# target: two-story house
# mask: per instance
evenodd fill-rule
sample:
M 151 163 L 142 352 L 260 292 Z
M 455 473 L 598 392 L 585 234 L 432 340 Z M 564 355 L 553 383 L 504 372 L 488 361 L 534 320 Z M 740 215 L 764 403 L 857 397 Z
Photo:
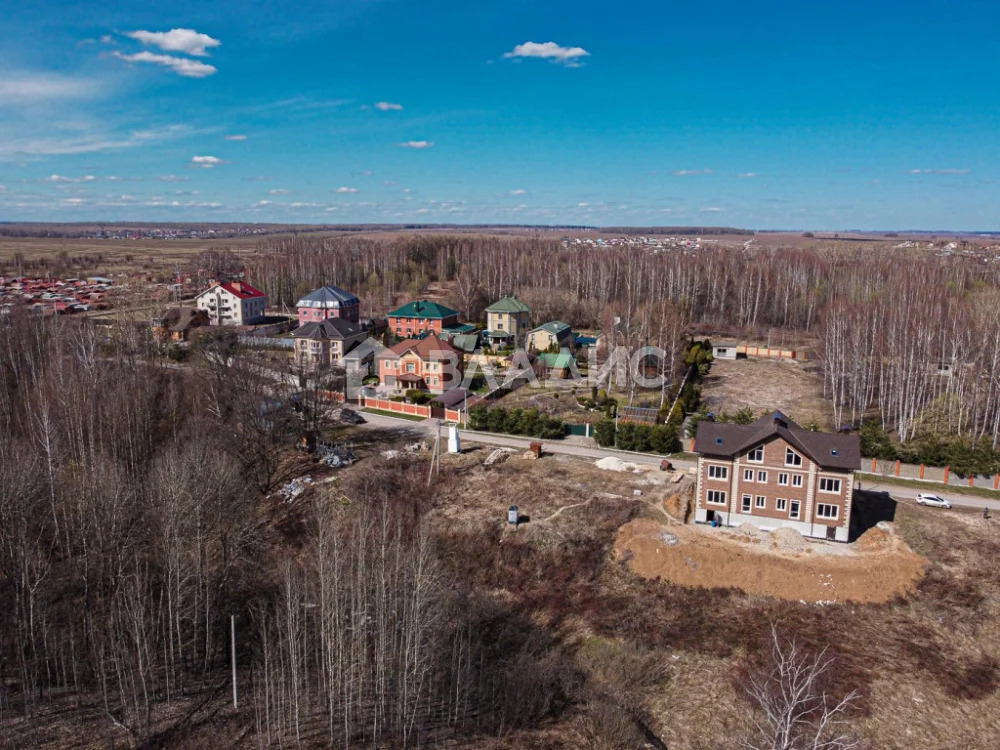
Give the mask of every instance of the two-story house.
M 345 367 L 344 357 L 367 338 L 367 333 L 358 323 L 339 317 L 331 317 L 319 321 L 306 323 L 292 333 L 294 344 L 294 362 L 308 371 L 313 371 L 328 366 Z
M 430 334 L 441 335 L 446 328 L 460 328 L 458 320 L 458 312 L 439 303 L 426 300 L 415 300 L 389 313 L 387 317 L 389 330 L 398 337 L 414 338 Z
M 217 282 L 195 297 L 197 307 L 206 312 L 212 325 L 248 325 L 263 319 L 267 304 L 267 296 L 246 282 L 236 281 L 232 282 Z
M 562 321 L 551 321 L 531 330 L 527 336 L 527 349 L 543 353 L 553 347 L 557 351 L 563 348 L 572 348 L 575 342 L 575 338 L 570 326 Z
M 530 307 L 513 295 L 498 300 L 486 308 L 487 322 L 487 338 L 491 347 L 496 348 L 510 345 L 515 346 L 525 338 L 530 326 Z
M 459 386 L 462 380 L 463 360 L 461 354 L 446 342 L 432 334 L 418 340 L 407 339 L 378 353 L 375 358 L 378 375 L 382 384 L 401 392 L 410 389 L 424 390 L 434 393 L 440 393 Z
M 790 526 L 806 536 L 847 542 L 849 537 L 855 471 L 860 468 L 860 449 L 858 436 L 815 432 L 803 429 L 778 411 L 748 425 L 741 425 L 703 421 L 698 426 L 694 449 L 699 454 L 696 493 L 695 521 L 703 523 L 717 522 L 730 527 L 748 523 L 766 530 Z
M 360 301 L 358 297 L 351 293 L 333 285 L 328 285 L 319 288 L 297 301 L 299 326 L 303 326 L 307 323 L 320 321 L 332 318 L 340 318 L 355 323 L 359 323 L 360 313 Z

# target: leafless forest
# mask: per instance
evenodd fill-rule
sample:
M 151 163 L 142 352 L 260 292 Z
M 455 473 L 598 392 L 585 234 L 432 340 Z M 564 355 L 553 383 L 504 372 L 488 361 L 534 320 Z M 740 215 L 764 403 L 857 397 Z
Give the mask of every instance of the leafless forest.
M 995 448 L 1000 440 L 1000 267 L 996 252 L 966 246 L 969 252 L 945 253 L 933 248 L 895 248 L 886 243 L 821 243 L 809 248 L 734 244 L 659 252 L 630 248 L 564 248 L 559 242 L 520 238 L 449 236 L 413 236 L 382 239 L 302 237 L 265 239 L 247 264 L 250 277 L 276 301 L 290 306 L 302 291 L 327 282 L 358 290 L 370 312 L 383 313 L 403 297 L 424 293 L 430 284 L 448 282 L 452 304 L 471 320 L 480 317 L 484 306 L 501 295 L 517 292 L 533 306 L 535 320 L 563 319 L 575 326 L 607 329 L 614 316 L 622 317 L 621 335 L 629 342 L 675 346 L 678 317 L 686 326 L 759 337 L 801 336 L 816 343 L 836 423 L 856 425 L 863 419 L 874 420 L 906 442 L 929 430 L 976 439 L 987 438 Z
M 425 476 L 377 470 L 291 521 L 291 528 L 275 528 L 263 499 L 299 460 L 289 446 L 304 427 L 294 409 L 272 408 L 266 379 L 255 363 L 220 345 L 205 352 L 199 365 L 184 371 L 154 363 L 144 337 L 125 327 L 106 341 L 89 324 L 16 314 L 0 330 L 3 378 L 0 382 L 0 747 L 21 746 L 14 725 L 26 720 L 38 730 L 61 714 L 96 717 L 97 725 L 77 724 L 76 737 L 155 745 L 169 741 L 195 702 L 229 699 L 230 616 L 236 616 L 236 647 L 246 743 L 279 745 L 299 739 L 339 746 L 385 743 L 399 748 L 466 731 L 491 733 L 537 719 L 548 711 L 545 687 L 512 661 L 545 646 L 528 643 L 533 627 L 510 631 L 501 606 L 477 604 L 476 594 L 444 580 L 443 564 L 424 525 Z

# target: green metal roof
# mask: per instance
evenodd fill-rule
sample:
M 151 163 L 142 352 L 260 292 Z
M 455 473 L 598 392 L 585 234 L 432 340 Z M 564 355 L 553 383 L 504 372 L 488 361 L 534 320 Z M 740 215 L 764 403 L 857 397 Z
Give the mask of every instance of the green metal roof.
M 509 296 L 500 299 L 486 308 L 486 312 L 501 313 L 530 313 L 531 309 L 527 304 L 520 300 L 515 296 Z
M 453 316 L 457 316 L 458 312 L 439 303 L 426 300 L 417 300 L 406 304 L 394 311 L 389 313 L 388 317 L 414 318 L 417 319 L 441 319 Z
M 543 353 L 538 355 L 539 359 L 550 369 L 568 369 L 572 361 L 572 355 L 564 349 L 557 353 Z
M 544 330 L 554 335 L 558 336 L 562 335 L 571 330 L 571 327 L 567 324 L 561 321 L 551 321 L 537 327 L 532 331 L 537 331 Z
M 454 334 L 464 334 L 476 331 L 476 327 L 474 325 L 460 323 L 455 325 L 442 327 L 442 331 Z

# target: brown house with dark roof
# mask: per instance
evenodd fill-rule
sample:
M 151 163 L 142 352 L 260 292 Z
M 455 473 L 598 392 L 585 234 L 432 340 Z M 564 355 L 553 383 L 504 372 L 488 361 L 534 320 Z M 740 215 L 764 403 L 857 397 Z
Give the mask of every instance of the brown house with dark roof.
M 747 426 L 704 421 L 699 424 L 694 449 L 699 455 L 697 480 L 695 521 L 705 523 L 716 521 L 729 527 L 749 523 L 767 531 L 781 527 L 793 527 L 805 536 L 843 541 L 849 540 L 854 474 L 860 467 L 860 445 L 856 436 L 815 432 L 803 429 L 778 411 Z
M 375 358 L 381 383 L 398 391 L 417 389 L 438 394 L 459 386 L 462 381 L 463 359 L 460 353 L 446 342 L 432 334 L 422 339 L 407 339 L 378 353 Z

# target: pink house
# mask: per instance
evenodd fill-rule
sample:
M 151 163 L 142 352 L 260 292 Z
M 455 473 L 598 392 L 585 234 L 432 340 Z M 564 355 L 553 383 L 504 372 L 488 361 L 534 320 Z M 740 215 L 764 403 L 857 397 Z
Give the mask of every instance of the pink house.
M 360 314 L 360 300 L 351 293 L 332 285 L 326 285 L 305 296 L 296 303 L 298 310 L 299 326 L 332 318 L 341 318 L 354 323 L 358 323 Z

